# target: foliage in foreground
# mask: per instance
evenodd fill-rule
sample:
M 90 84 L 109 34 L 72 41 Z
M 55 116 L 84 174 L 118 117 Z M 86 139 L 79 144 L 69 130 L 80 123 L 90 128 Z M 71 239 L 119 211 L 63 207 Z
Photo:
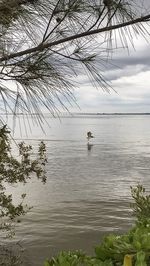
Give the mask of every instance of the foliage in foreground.
M 45 154 L 46 150 L 45 145 L 42 141 L 39 146 L 37 158 L 32 158 L 32 154 L 33 150 L 31 145 L 25 145 L 24 141 L 18 145 L 19 155 L 19 160 L 11 154 L 11 146 L 9 132 L 5 124 L 0 130 L 0 229 L 5 229 L 9 230 L 11 227 L 11 221 L 20 216 L 25 214 L 29 210 L 28 206 L 23 204 L 24 198 L 26 197 L 26 193 L 21 195 L 21 201 L 18 205 L 14 205 L 12 195 L 6 193 L 6 188 L 7 184 L 12 185 L 10 184 L 25 183 L 34 175 L 45 183 L 46 179 L 45 165 L 47 161 L 47 159 Z
M 44 263 L 44 266 L 123 266 L 150 266 L 150 204 L 150 195 L 145 195 L 145 190 L 142 186 L 138 185 L 135 189 L 131 187 L 131 194 L 134 201 L 131 205 L 133 212 L 137 219 L 134 227 L 125 234 L 121 235 L 117 235 L 113 234 L 107 236 L 103 239 L 102 243 L 98 245 L 95 249 L 95 256 L 93 257 L 88 256 L 83 253 L 79 251 L 71 252 L 62 252 L 55 258 L 48 260 Z
M 0 248 L 0 266 L 20 266 L 22 262 L 20 251 L 20 247 L 18 246 L 17 248 L 17 245 L 13 245 L 13 248 L 10 244 L 10 246 L 6 245 L 2 245 L 1 243 Z
M 91 257 L 86 255 L 80 251 L 70 252 L 71 251 L 67 252 L 63 251 L 65 252 L 60 252 L 60 253 L 57 258 L 53 258 L 49 261 L 47 260 L 44 264 L 44 266 L 113 266 L 112 262 L 109 258 L 109 260 L 102 261 L 96 258 L 91 258 Z

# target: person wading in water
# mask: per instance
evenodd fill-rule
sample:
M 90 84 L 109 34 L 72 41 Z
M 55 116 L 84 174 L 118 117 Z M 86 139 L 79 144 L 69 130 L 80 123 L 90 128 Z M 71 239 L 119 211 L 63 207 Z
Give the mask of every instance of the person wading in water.
M 91 138 L 95 138 L 94 137 L 90 131 L 88 133 L 87 131 L 87 136 L 88 142 Z

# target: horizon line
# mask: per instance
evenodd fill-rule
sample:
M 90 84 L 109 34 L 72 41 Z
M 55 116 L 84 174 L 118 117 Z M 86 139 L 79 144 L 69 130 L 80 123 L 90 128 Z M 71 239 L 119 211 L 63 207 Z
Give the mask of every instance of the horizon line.
M 72 116 L 75 115 L 150 115 L 150 112 L 60 112 L 59 116 L 57 113 L 56 115 L 49 113 L 45 112 L 45 114 L 43 111 L 42 115 L 50 115 L 55 118 L 56 117 L 58 117 L 64 115 Z M 0 115 L 11 115 L 15 116 L 22 115 L 31 115 L 29 116 L 36 115 L 40 115 L 37 113 L 28 114 L 30 113 L 23 113 L 21 112 L 16 114 L 10 113 L 0 113 Z

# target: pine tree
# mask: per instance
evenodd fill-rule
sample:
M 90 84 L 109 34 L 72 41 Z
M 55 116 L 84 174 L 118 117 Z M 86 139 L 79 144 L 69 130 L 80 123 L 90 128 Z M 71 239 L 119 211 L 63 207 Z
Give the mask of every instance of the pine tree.
M 75 101 L 73 89 L 77 84 L 75 82 L 75 77 L 79 75 L 79 69 L 89 76 L 92 82 L 100 87 L 104 90 L 109 91 L 110 87 L 102 73 L 103 66 L 114 48 L 116 49 L 120 44 L 125 48 L 128 44 L 133 42 L 133 34 L 137 35 L 139 34 L 148 39 L 148 30 L 150 17 L 150 13 L 146 7 L 140 6 L 140 1 L 134 0 L 132 1 L 124 0 L 42 0 L 0 0 L 0 81 L 1 109 L 5 112 L 12 112 L 15 114 L 21 111 L 32 114 L 33 113 L 40 115 L 43 106 L 53 114 L 59 113 L 56 102 L 57 102 L 66 109 L 65 101 Z

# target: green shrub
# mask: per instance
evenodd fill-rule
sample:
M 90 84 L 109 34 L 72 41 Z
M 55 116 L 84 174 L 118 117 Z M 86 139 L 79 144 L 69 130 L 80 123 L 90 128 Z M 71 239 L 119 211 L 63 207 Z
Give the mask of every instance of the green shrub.
M 60 252 L 60 254 L 56 257 L 58 258 L 53 258 L 50 260 L 46 260 L 46 263 L 45 261 L 44 266 L 113 266 L 112 261 L 110 260 L 106 260 L 105 262 L 98 260 L 100 259 L 90 257 L 86 255 L 80 251 L 71 252 L 69 251 L 67 252 L 63 251 L 65 252 Z
M 29 210 L 28 206 L 23 204 L 26 194 L 21 194 L 21 202 L 16 206 L 13 202 L 12 195 L 6 194 L 5 189 L 6 184 L 22 183 L 26 183 L 29 178 L 34 175 L 45 183 L 46 179 L 45 165 L 47 161 L 46 154 L 45 155 L 46 150 L 45 145 L 43 142 L 40 143 L 36 159 L 32 158 L 32 154 L 33 150 L 31 145 L 25 145 L 24 141 L 18 144 L 19 159 L 17 159 L 12 155 L 11 150 L 10 133 L 8 130 L 6 125 L 0 128 L 0 218 L 1 220 L 0 229 L 10 229 L 11 220 L 14 220 L 15 218 L 25 214 Z M 4 222 L 2 221 L 4 217 Z

